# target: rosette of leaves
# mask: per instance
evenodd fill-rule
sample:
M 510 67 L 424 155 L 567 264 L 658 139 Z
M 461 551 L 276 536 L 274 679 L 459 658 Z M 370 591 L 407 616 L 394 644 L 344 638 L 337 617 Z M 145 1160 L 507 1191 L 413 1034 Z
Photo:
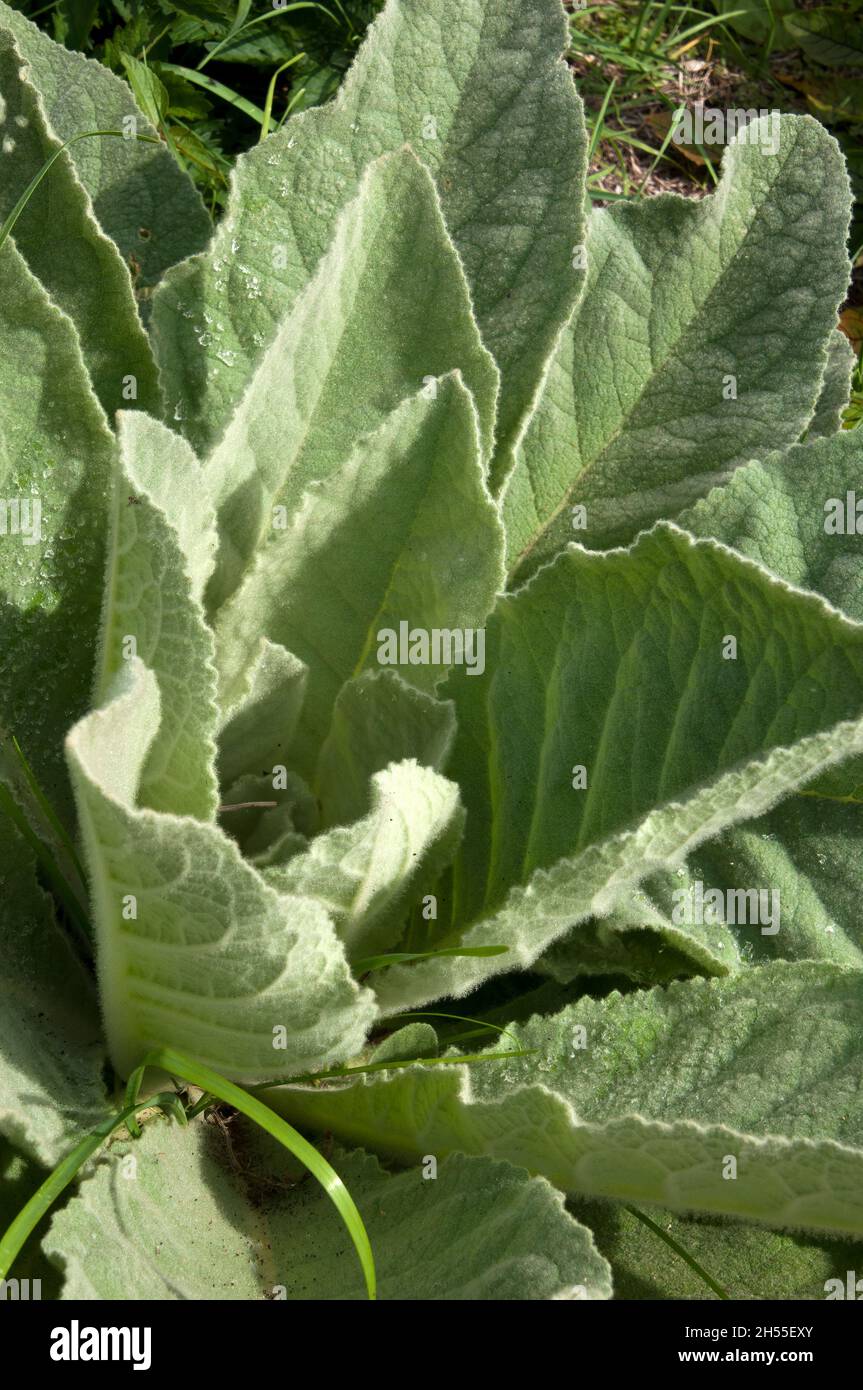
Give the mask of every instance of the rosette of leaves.
M 112 1113 L 107 1084 L 166 1047 L 262 1094 L 303 1133 L 335 1136 L 334 1162 L 364 1214 L 385 1297 L 439 1298 L 703 1297 L 705 1270 L 737 1296 L 817 1297 L 863 1235 L 863 941 L 859 926 L 863 700 L 863 575 L 853 493 L 863 456 L 860 433 L 839 431 L 853 359 L 834 328 L 847 283 L 848 182 L 838 146 L 812 118 L 784 117 L 777 150 L 739 134 L 715 194 L 698 203 L 667 196 L 585 214 L 583 112 L 562 57 L 567 30 L 558 0 L 390 0 L 332 105 L 305 113 L 238 162 L 227 216 L 204 247 L 197 199 L 162 147 L 104 136 L 70 145 L 71 96 L 94 72 L 2 7 L 0 192 L 6 217 L 50 155 L 57 155 L 0 250 L 0 428 L 4 505 L 0 666 L 3 778 L 0 1128 L 19 1191 Z M 154 1119 L 82 1178 L 41 1239 L 62 1297 L 362 1297 L 336 1214 L 250 1130 Z M 678 903 L 696 883 L 721 891 L 780 890 L 782 927 L 679 920 Z M 472 662 L 380 661 L 382 632 L 476 634 Z M 136 309 L 128 253 L 146 198 L 152 311 L 145 331 Z M 134 115 L 127 90 L 100 69 L 100 129 Z M 170 1211 L 177 1193 L 201 1215 L 180 1239 Z M 21 525 L 23 499 L 40 502 L 41 540 Z

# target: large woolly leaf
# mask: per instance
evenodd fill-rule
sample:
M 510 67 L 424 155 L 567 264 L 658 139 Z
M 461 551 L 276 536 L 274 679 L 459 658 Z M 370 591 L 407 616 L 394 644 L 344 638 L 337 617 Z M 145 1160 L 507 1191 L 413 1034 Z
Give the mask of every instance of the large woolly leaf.
M 847 290 L 849 268 L 844 245 L 850 206 L 847 175 L 837 143 L 812 118 L 784 116 L 779 124 L 778 148 L 773 155 L 739 139 L 725 151 L 721 184 L 714 195 L 699 202 L 668 196 L 620 204 L 590 218 L 587 288 L 553 362 L 541 404 L 529 427 L 505 499 L 509 566 L 522 579 L 572 538 L 594 547 L 625 542 L 658 517 L 673 518 L 739 464 L 768 450 L 792 444 L 810 420 L 819 394 L 838 308 Z M 771 127 L 762 122 L 756 129 L 767 143 Z
M 209 820 L 215 813 L 218 797 L 214 770 L 216 713 L 212 634 L 205 623 L 200 600 L 216 549 L 215 528 L 199 466 L 186 442 L 152 418 L 134 412 L 120 415 L 121 464 L 115 483 L 106 599 L 96 682 L 96 702 L 103 700 L 123 663 L 135 654 L 157 675 L 163 712 L 136 790 L 140 805 Z
M 62 760 L 62 739 L 71 723 L 89 707 L 102 598 L 108 498 L 115 466 L 115 444 L 101 408 L 93 395 L 72 323 L 47 297 L 10 240 L 0 250 L 0 495 L 4 502 L 0 552 L 0 732 L 16 736 L 48 795 L 63 815 L 69 814 L 71 800 Z
M 331 240 L 338 212 L 353 195 L 364 167 L 378 155 L 410 144 L 434 173 L 445 216 L 465 268 L 483 337 L 501 366 L 504 382 L 500 426 L 504 457 L 519 431 L 558 333 L 570 313 L 582 279 L 573 250 L 581 241 L 586 142 L 580 103 L 561 55 L 567 40 L 560 0 L 391 0 L 373 27 L 334 103 L 306 113 L 237 162 L 229 211 L 208 254 L 175 271 L 154 306 L 158 351 L 172 385 L 171 410 L 177 409 L 193 442 L 201 446 L 217 438 L 246 387 L 253 364 Z M 422 279 L 428 270 L 417 253 L 411 272 Z
M 30 198 L 14 229 L 16 244 L 57 305 L 69 314 L 76 326 L 94 390 L 109 416 L 126 401 L 136 400 L 142 408 L 160 409 L 155 365 L 133 295 L 130 272 L 113 241 L 97 225 L 89 198 L 68 153 L 62 154 Z M 44 108 L 34 87 L 26 79 L 11 35 L 0 28 L 0 96 L 3 118 L 0 122 L 0 223 L 8 216 L 31 180 L 61 145 L 48 126 Z
M 687 953 L 698 968 L 736 968 L 741 962 L 773 955 L 789 958 L 828 958 L 844 964 L 863 965 L 863 943 L 859 906 L 863 884 L 863 861 L 858 846 L 863 827 L 859 796 L 832 795 L 829 787 L 812 786 L 758 820 L 734 828 L 702 847 L 684 869 L 654 877 L 591 935 L 602 939 L 583 942 L 578 932 L 550 957 L 549 966 L 559 978 L 612 969 L 639 976 L 661 962 L 646 962 L 633 927 L 657 934 L 666 945 Z M 858 621 L 863 620 L 863 554 L 857 532 L 856 492 L 863 464 L 863 440 L 853 430 L 769 456 L 737 470 L 727 486 L 716 489 L 680 518 L 695 534 L 717 537 L 797 585 L 817 590 Z M 752 890 L 770 893 L 770 923 L 735 922 L 733 893 Z M 695 905 L 718 891 L 725 906 L 711 922 Z M 857 758 L 839 770 L 852 789 L 862 780 Z
M 354 984 L 332 925 L 323 909 L 307 898 L 277 894 L 241 856 L 234 842 L 214 825 L 177 815 L 161 814 L 136 804 L 136 791 L 161 722 L 157 678 L 135 658 L 120 673 L 112 700 L 73 728 L 67 746 L 91 880 L 103 1017 L 114 1065 L 125 1075 L 153 1045 L 172 1045 L 234 1077 L 263 1079 L 284 1068 L 300 1070 L 352 1055 L 361 1045 L 372 1014 L 371 996 Z
M 93 983 L 55 923 L 49 900 L 37 885 L 31 854 L 6 820 L 0 823 L 0 1032 L 0 1133 L 42 1164 L 53 1165 L 74 1143 L 82 1131 L 104 1120 L 108 1108 L 102 1080 L 105 1055 Z
M 398 942 L 403 916 L 412 896 L 422 895 L 423 885 L 431 892 L 439 874 L 451 860 L 463 827 L 464 817 L 456 785 L 430 769 L 407 760 L 374 775 L 372 782 L 372 810 L 363 821 L 317 836 L 306 853 L 295 855 L 286 863 L 262 872 L 267 881 L 281 890 L 316 898 L 328 910 L 352 960 L 378 953 Z
M 458 730 L 453 756 L 467 812 L 467 829 L 456 866 L 450 926 L 440 921 L 440 944 L 509 943 L 510 956 L 471 961 L 441 960 L 391 969 L 379 988 L 383 1009 L 390 1010 L 447 992 L 463 993 L 487 974 L 530 961 L 569 926 L 612 909 L 647 874 L 678 863 L 700 843 L 733 824 L 757 816 L 829 765 L 861 750 L 863 689 L 863 628 L 712 542 L 696 542 L 675 528 L 660 525 L 629 550 L 595 554 L 572 546 L 517 594 L 501 599 L 488 625 L 484 676 L 453 675 L 446 690 L 456 702 Z
M 863 889 L 863 819 L 859 802 L 834 801 L 802 790 L 766 814 L 729 830 L 700 846 L 683 867 L 654 874 L 604 918 L 572 932 L 543 958 L 542 968 L 558 980 L 569 981 L 581 975 L 617 974 L 652 983 L 693 971 L 720 974 L 771 958 L 831 961 L 863 969 L 863 929 L 859 906 Z
M 863 974 L 823 964 L 779 962 L 723 980 L 690 981 L 651 991 L 580 1000 L 554 1017 L 511 1028 L 516 1040 L 535 1054 L 463 1068 L 434 1067 L 361 1078 L 330 1091 L 277 1091 L 279 1108 L 295 1119 L 408 1160 L 420 1154 L 481 1153 L 519 1163 L 569 1192 L 741 1217 L 769 1225 L 863 1235 L 863 1097 L 859 1084 L 863 1030 Z
M 359 1267 L 347 1236 L 324 1191 L 246 1127 L 233 1126 L 229 1152 L 221 1135 L 199 1122 L 187 1132 L 158 1121 L 147 1125 L 142 1139 L 99 1168 L 53 1222 L 44 1247 L 66 1275 L 64 1299 L 363 1300 L 366 1296 Z M 392 1177 L 368 1153 L 339 1153 L 333 1161 L 359 1207 L 374 1250 L 381 1300 L 606 1299 L 611 1291 L 608 1266 L 595 1250 L 589 1232 L 565 1212 L 561 1196 L 547 1184 L 505 1164 L 457 1155 L 440 1165 L 435 1178 L 424 1179 L 420 1166 Z M 175 1218 L 178 1207 L 194 1211 L 194 1220 L 179 1226 Z
M 297 508 L 305 488 L 326 480 L 353 455 L 361 436 L 378 428 L 404 399 L 423 388 L 431 396 L 439 375 L 459 368 L 478 405 L 483 448 L 489 452 L 498 373 L 478 336 L 463 275 L 441 219 L 430 175 L 408 151 L 378 161 L 368 171 L 356 199 L 341 218 L 331 250 L 268 350 L 226 432 L 207 464 L 208 479 L 217 503 L 222 544 L 219 565 L 209 596 L 213 609 L 233 591 L 257 549 L 279 535 L 275 527 Z
M 193 184 L 163 144 L 108 137 L 78 141 L 69 151 L 79 176 L 92 201 L 100 225 L 116 243 L 132 271 L 139 271 L 138 283 L 142 292 L 155 284 L 168 267 L 204 247 L 212 227 Z M 155 137 L 155 132 L 135 106 L 129 86 L 112 74 L 104 65 L 54 42 L 25 16 L 0 1 L 0 27 L 10 30 L 29 69 L 30 79 L 40 95 L 53 133 L 64 142 L 86 131 L 109 130 L 132 134 L 129 118 L 134 118 L 136 132 Z
M 292 763 L 308 776 L 329 728 L 334 702 L 344 683 L 366 669 L 379 669 L 383 633 L 400 634 L 402 623 L 426 633 L 481 628 L 502 581 L 502 533 L 498 514 L 483 481 L 473 405 L 457 377 L 440 381 L 431 400 L 417 395 L 397 409 L 327 482 L 326 490 L 309 490 L 287 530 L 273 530 L 248 577 L 220 613 L 216 629 L 222 705 L 230 707 L 246 678 L 250 635 L 262 631 L 308 665 L 306 699 L 294 737 Z M 407 652 L 385 653 L 403 678 L 430 691 L 445 677 L 449 665 L 430 649 L 428 655 L 436 664 L 410 664 Z

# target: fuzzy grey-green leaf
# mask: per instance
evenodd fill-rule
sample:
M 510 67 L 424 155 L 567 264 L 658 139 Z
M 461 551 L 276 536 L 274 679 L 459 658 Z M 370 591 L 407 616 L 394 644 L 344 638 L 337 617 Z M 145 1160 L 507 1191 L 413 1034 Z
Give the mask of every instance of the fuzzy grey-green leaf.
M 568 37 L 560 0 L 392 0 L 371 28 L 345 83 L 332 104 L 303 114 L 236 163 L 230 207 L 208 253 L 173 272 L 153 309 L 158 354 L 172 386 L 170 406 L 198 448 L 217 440 L 244 391 L 257 359 L 330 243 L 338 213 L 354 195 L 365 167 L 379 155 L 411 146 L 434 174 L 447 223 L 466 271 L 482 335 L 498 362 L 505 382 L 500 421 L 501 474 L 533 403 L 547 358 L 574 304 L 583 279 L 573 252 L 582 241 L 586 142 L 581 106 L 562 56 Z M 413 273 L 423 274 L 419 257 Z
M 102 603 L 108 507 L 116 466 L 116 445 L 103 412 L 92 391 L 74 328 L 67 316 L 53 304 L 10 239 L 0 251 L 3 291 L 0 300 L 0 496 L 3 500 L 3 532 L 0 536 L 0 733 L 16 737 L 43 788 L 63 819 L 71 819 L 71 795 L 62 759 L 62 740 L 68 728 L 89 706 Z
M 130 1152 L 136 1163 L 136 1181 L 124 1179 L 120 1155 L 96 1170 L 62 1213 L 56 1216 L 44 1244 L 53 1261 L 65 1270 L 65 1299 L 190 1299 L 363 1300 L 366 1296 L 356 1257 L 326 1196 L 316 1183 L 298 1181 L 297 1165 L 244 1125 L 232 1130 L 248 1161 L 244 1177 L 227 1165 L 223 1139 L 199 1121 L 187 1132 L 156 1120 Z M 589 1232 L 566 1213 L 560 1196 L 548 1184 L 506 1164 L 457 1155 L 441 1164 L 433 1181 L 425 1181 L 420 1167 L 391 1176 L 368 1153 L 337 1153 L 333 1162 L 357 1203 L 369 1233 L 378 1272 L 379 1300 L 608 1299 L 612 1291 L 607 1263 L 597 1254 Z M 181 1228 L 171 1213 L 191 1203 L 196 1219 Z M 92 1260 L 93 1240 L 99 1243 L 100 1259 Z
M 524 440 L 505 498 L 509 567 L 520 582 L 571 539 L 595 548 L 624 543 L 659 517 L 672 519 L 738 465 L 768 450 L 792 444 L 809 423 L 819 397 L 837 313 L 851 275 L 845 247 L 850 204 L 848 179 L 840 149 L 824 129 L 809 117 L 782 116 L 776 153 L 764 154 L 752 138 L 765 124 L 756 123 L 728 147 L 717 193 L 697 202 L 667 195 L 620 204 L 591 216 L 588 238 L 588 283 L 551 368 L 544 394 Z
M 89 198 L 68 152 L 60 155 L 29 200 L 14 226 L 16 245 L 55 303 L 69 315 L 76 327 L 93 388 L 109 418 L 123 405 L 134 400 L 140 409 L 162 410 L 154 359 L 134 299 L 131 275 L 115 243 L 98 227 Z M 62 144 L 48 126 L 44 108 L 35 87 L 23 76 L 25 71 L 10 33 L 0 28 L 0 98 L 3 112 L 0 169 L 0 222 L 4 221 L 39 170 Z
M 332 246 L 261 361 L 225 433 L 206 463 L 208 481 L 217 506 L 221 544 L 218 567 L 207 597 L 213 613 L 236 590 L 247 570 L 293 518 L 306 488 L 320 486 L 354 455 L 362 438 L 382 426 L 393 411 L 422 388 L 429 397 L 438 390 L 438 377 L 458 369 L 476 404 L 480 444 L 485 458 L 491 448 L 498 374 L 475 326 L 464 276 L 441 219 L 432 179 L 409 151 L 383 158 L 369 168 L 353 201 L 339 220 Z
M 776 1227 L 863 1235 L 863 1107 L 859 1079 L 863 1026 L 863 974 L 822 964 L 780 962 L 722 980 L 682 982 L 648 992 L 581 999 L 550 1019 L 540 1017 L 509 1029 L 529 1055 L 463 1068 L 431 1067 L 358 1078 L 329 1092 L 289 1089 L 269 1093 L 287 1117 L 410 1160 L 419 1153 L 474 1152 L 518 1162 L 568 1192 L 742 1218 Z
M 235 1078 L 260 1081 L 286 1068 L 295 1071 L 344 1060 L 360 1049 L 373 1016 L 372 996 L 355 985 L 330 919 L 318 904 L 303 897 L 279 895 L 241 856 L 235 844 L 216 826 L 185 816 L 162 814 L 136 804 L 136 788 L 161 719 L 156 678 L 137 658 L 124 664 L 107 704 L 79 723 L 68 736 L 67 747 L 91 881 L 103 1017 L 112 1059 L 120 1075 L 127 1075 L 153 1047 L 171 1045 Z
M 486 630 L 487 673 L 477 679 L 455 674 L 445 688 L 456 704 L 458 733 L 452 756 L 467 811 L 466 832 L 455 868 L 451 913 L 438 923 L 437 945 L 507 943 L 510 954 L 487 960 L 439 960 L 392 968 L 378 989 L 386 1013 L 450 993 L 462 995 L 487 975 L 530 963 L 570 926 L 610 911 L 648 874 L 677 865 L 702 841 L 763 812 L 830 766 L 860 753 L 863 730 L 863 627 L 844 618 L 818 598 L 795 590 L 713 541 L 696 542 L 676 528 L 660 524 L 628 551 L 597 553 L 570 547 L 517 593 L 500 599 Z
M 89 130 L 114 130 L 129 137 L 77 141 L 70 153 L 82 183 L 88 192 L 99 224 L 115 242 L 127 264 L 140 267 L 138 284 L 141 291 L 151 290 L 169 267 L 205 247 L 212 226 L 193 184 L 135 106 L 129 87 L 101 63 L 54 42 L 22 13 L 0 1 L 0 25 L 11 32 L 43 102 L 53 132 L 63 143 Z M 149 135 L 155 143 L 142 143 L 133 138 L 136 133 Z
M 286 529 L 273 529 L 245 580 L 217 616 L 216 631 L 222 705 L 231 705 L 252 657 L 248 640 L 259 631 L 297 656 L 308 668 L 305 701 L 290 749 L 292 767 L 310 777 L 330 724 L 336 697 L 345 682 L 366 670 L 381 669 L 383 634 L 417 630 L 427 634 L 481 629 L 503 579 L 503 537 L 498 513 L 484 483 L 474 405 L 455 375 L 434 383 L 434 395 L 417 394 L 391 413 L 375 433 L 358 444 L 343 467 L 329 476 L 325 488 L 310 488 Z M 448 656 L 441 644 L 438 656 L 430 644 L 425 664 L 412 663 L 400 652 L 383 654 L 391 670 L 431 694 L 458 653 L 451 643 Z
M 0 1016 L 0 1132 L 39 1163 L 53 1166 L 85 1131 L 105 1119 L 108 1108 L 102 1077 L 106 1057 L 92 980 L 56 923 L 49 899 L 37 885 L 33 857 L 5 817 L 0 824 L 0 991 L 4 1000 Z

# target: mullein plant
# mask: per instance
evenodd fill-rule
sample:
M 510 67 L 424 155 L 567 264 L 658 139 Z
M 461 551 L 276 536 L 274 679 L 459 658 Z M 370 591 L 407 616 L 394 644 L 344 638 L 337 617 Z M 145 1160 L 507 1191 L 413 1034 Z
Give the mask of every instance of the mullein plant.
M 236 162 L 226 215 L 213 233 L 196 192 L 112 73 L 59 46 L 0 3 L 0 810 L 0 1155 L 19 1202 L 4 1198 L 0 1274 L 49 1269 L 57 1297 L 143 1299 L 594 1299 L 616 1296 L 820 1298 L 859 1264 L 863 1234 L 863 830 L 863 432 L 840 429 L 854 358 L 835 326 L 848 281 L 849 184 L 837 143 L 810 117 L 737 133 L 714 194 L 699 202 L 664 196 L 586 213 L 584 115 L 563 55 L 568 31 L 560 0 L 388 0 L 334 102 L 296 117 Z

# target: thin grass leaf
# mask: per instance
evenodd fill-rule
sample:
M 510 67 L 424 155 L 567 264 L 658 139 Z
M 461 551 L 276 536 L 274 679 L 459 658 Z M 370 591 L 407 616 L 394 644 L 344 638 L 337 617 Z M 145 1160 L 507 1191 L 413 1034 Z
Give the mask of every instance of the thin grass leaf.
M 231 42 L 243 35 L 256 25 L 279 17 L 290 12 L 305 9 L 313 9 L 318 10 L 329 17 L 335 25 L 339 25 L 339 20 L 327 7 L 314 0 L 297 0 L 297 2 L 274 9 L 242 24 L 213 47 L 205 56 L 198 65 L 197 69 L 198 73 Z
M 376 1277 L 374 1259 L 366 1229 L 359 1212 L 343 1181 L 319 1151 L 296 1130 L 254 1095 L 209 1068 L 171 1049 L 161 1048 L 151 1051 L 130 1077 L 127 1093 L 138 1087 L 146 1069 L 152 1067 L 180 1077 L 244 1114 L 267 1132 L 299 1159 L 320 1184 L 337 1209 L 352 1240 L 361 1264 L 369 1299 L 374 1301 L 376 1294 Z
M 441 1066 L 472 1065 L 488 1061 L 503 1060 L 528 1055 L 538 1049 L 518 1050 L 494 1053 L 488 1052 L 440 1057 L 426 1057 L 411 1059 L 391 1059 L 359 1066 L 333 1068 L 324 1072 L 302 1074 L 266 1082 L 252 1088 L 257 1093 L 289 1086 L 308 1085 L 322 1081 L 337 1080 L 347 1077 L 421 1066 Z
M 601 136 L 610 99 L 617 82 L 616 76 L 611 81 L 604 95 L 601 107 L 595 120 L 588 151 L 587 161 L 589 166 L 592 161 Z
M 50 802 L 42 790 L 16 738 L 12 736 L 12 743 L 21 765 L 25 779 L 38 805 L 49 824 L 66 850 L 78 874 L 82 886 L 86 885 L 87 877 L 74 843 Z
M 60 146 L 45 162 L 30 182 L 0 228 L 0 249 L 11 233 L 17 221 L 27 205 L 33 193 L 59 157 L 74 144 L 82 140 L 99 136 L 110 136 L 123 139 L 130 138 L 121 131 L 111 130 L 96 130 L 84 132 L 75 136 Z M 156 144 L 161 144 L 158 138 L 139 134 L 134 136 L 135 140 Z
M 29 845 L 46 875 L 56 896 L 63 906 L 82 939 L 87 945 L 88 953 L 90 946 L 90 931 L 88 914 L 61 871 L 49 849 L 42 840 L 32 829 L 26 817 L 21 811 L 7 787 L 0 782 L 0 810 L 6 814 Z
M 6 1277 L 25 1242 L 62 1193 L 76 1177 L 85 1163 L 119 1127 L 141 1110 L 159 1108 L 182 1124 L 187 1122 L 183 1107 L 174 1093 L 164 1092 L 126 1106 L 122 1111 L 111 1116 L 86 1137 L 59 1163 L 16 1216 L 0 1239 L 0 1281 Z
M 301 52 L 289 59 L 276 69 L 272 75 L 267 92 L 261 126 L 260 141 L 264 140 L 269 132 L 277 78 L 286 70 L 305 57 L 305 52 Z
M 264 111 L 259 107 L 224 84 L 204 75 L 200 71 L 171 63 L 162 63 L 160 66 L 162 70 L 176 74 L 195 84 L 233 106 L 251 118 L 257 125 L 263 125 L 265 120 Z
M 699 1278 L 722 1300 L 730 1300 L 730 1295 L 698 1262 L 685 1248 L 648 1216 L 633 1206 L 626 1206 L 629 1212 L 655 1234 L 688 1265 Z
M 446 1012 L 432 1011 L 412 1011 L 397 1016 L 397 1020 L 400 1024 L 406 1019 L 429 1018 L 437 1018 L 448 1019 L 478 1025 L 469 1036 L 475 1036 L 478 1031 L 492 1030 L 511 1039 L 514 1044 L 518 1045 L 516 1037 L 502 1026 L 476 1018 Z M 448 1037 L 447 1042 L 451 1044 L 456 1040 Z

